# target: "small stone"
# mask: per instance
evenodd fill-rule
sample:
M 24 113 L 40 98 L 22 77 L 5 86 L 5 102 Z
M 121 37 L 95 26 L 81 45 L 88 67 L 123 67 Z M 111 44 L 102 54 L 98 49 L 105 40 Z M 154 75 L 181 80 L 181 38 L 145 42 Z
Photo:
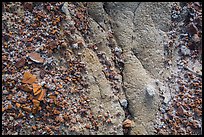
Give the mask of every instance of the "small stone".
M 18 60 L 15 65 L 17 68 L 23 67 L 24 66 L 26 62 L 25 58 L 22 58 Z
M 3 95 L 8 95 L 10 93 L 6 90 L 4 90 L 2 91 Z
M 160 129 L 159 135 L 168 135 L 168 132 L 161 130 Z
M 164 113 L 164 119 L 167 120 L 168 118 L 168 117 L 167 113 Z
M 85 128 L 90 129 L 90 125 L 88 124 L 86 124 Z
M 31 118 L 35 117 L 31 114 L 29 114 L 29 117 Z
M 155 81 L 155 83 L 158 87 L 160 83 L 160 82 L 157 78 Z
M 33 10 L 33 6 L 32 2 L 25 2 L 23 6 L 24 6 L 24 8 L 31 12 Z
M 155 95 L 155 88 L 152 86 L 148 85 L 146 88 L 146 92 L 149 97 L 154 97 Z
M 40 72 L 40 77 L 43 79 L 46 73 L 47 72 L 43 69 L 41 69 Z
M 14 117 L 10 116 L 9 119 L 9 120 L 13 121 L 11 120 L 14 120 Z
M 164 101 L 162 101 L 166 104 L 171 100 L 171 96 L 170 93 L 167 92 L 163 93 L 162 97 L 163 96 L 164 97 Z
M 9 41 L 9 37 L 10 39 L 9 35 L 6 35 L 2 38 L 6 41 Z
M 46 8 L 49 12 L 51 10 L 51 6 L 49 5 L 47 5 Z
M 115 49 L 115 53 L 116 52 L 122 53 L 122 49 L 119 47 L 115 47 L 114 51 Z
M 29 54 L 29 58 L 33 61 L 37 63 L 43 63 L 44 61 L 44 60 L 40 55 L 39 53 L 34 52 Z
M 132 121 L 128 119 L 126 119 L 123 123 L 123 127 L 127 128 L 132 127 Z
M 195 40 L 196 43 L 202 40 L 201 39 L 198 35 L 199 34 L 194 34 L 192 38 L 194 42 Z
M 194 23 L 189 23 L 191 24 L 187 25 L 187 29 L 189 33 L 194 34 L 196 34 L 198 31 L 198 29 Z
M 38 128 L 36 126 L 32 126 L 32 129 L 35 130 Z
M 125 108 L 127 108 L 128 104 L 127 100 L 126 99 L 122 99 L 120 102 L 121 106 Z
M 186 46 L 182 45 L 180 49 L 181 53 L 181 54 L 186 55 L 190 55 L 190 48 L 189 50 Z
M 78 49 L 79 48 L 78 43 L 74 43 L 73 45 L 72 43 L 72 48 L 74 49 Z
M 184 115 L 184 108 L 181 106 L 179 106 L 177 110 L 177 113 L 175 114 L 182 116 Z
M 16 132 L 11 135 L 18 135 L 18 132 Z

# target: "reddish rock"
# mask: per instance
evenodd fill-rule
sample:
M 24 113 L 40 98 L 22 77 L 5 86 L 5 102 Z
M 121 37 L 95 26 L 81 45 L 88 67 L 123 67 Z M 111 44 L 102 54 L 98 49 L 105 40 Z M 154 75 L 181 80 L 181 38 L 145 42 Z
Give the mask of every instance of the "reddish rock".
M 51 6 L 49 5 L 47 5 L 46 8 L 49 12 L 51 10 Z
M 26 59 L 24 58 L 22 58 L 18 60 L 15 65 L 17 68 L 23 67 L 25 65 L 26 61 Z
M 43 79 L 46 73 L 47 72 L 43 69 L 41 70 L 40 71 L 40 77 Z
M 31 13 L 33 9 L 33 5 L 32 2 L 25 2 L 23 6 L 24 6 L 24 9 L 30 11 Z
M 178 115 L 184 115 L 184 108 L 181 106 L 179 106 L 176 113 Z
M 85 128 L 90 129 L 90 125 L 88 123 L 85 127 Z
M 196 43 L 201 41 L 201 38 L 197 35 L 199 34 L 194 34 L 193 37 L 193 41 L 197 42 Z
M 128 119 L 127 119 L 123 122 L 123 126 L 126 128 L 128 128 L 132 126 L 132 121 Z
M 52 43 L 51 41 L 47 47 L 47 49 L 52 49 L 50 50 L 57 48 L 57 43 L 54 41 L 52 41 Z
M 187 31 L 192 34 L 196 34 L 198 32 L 198 28 L 196 27 L 194 23 L 189 23 L 191 24 L 187 25 Z

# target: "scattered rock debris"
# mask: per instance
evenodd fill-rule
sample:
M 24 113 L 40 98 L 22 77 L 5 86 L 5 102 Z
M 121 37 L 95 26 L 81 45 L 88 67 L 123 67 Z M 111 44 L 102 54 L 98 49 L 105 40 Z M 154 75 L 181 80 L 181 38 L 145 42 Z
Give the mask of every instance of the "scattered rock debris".
M 201 56 L 202 52 L 201 48 L 202 46 L 201 41 L 202 25 L 200 21 L 202 17 L 202 4 L 199 2 L 184 2 L 180 5 L 174 3 L 172 10 L 172 29 L 169 33 L 170 42 L 169 43 L 169 48 L 173 46 L 173 55 L 175 56 L 173 62 L 177 62 L 177 65 L 172 64 L 170 68 L 168 68 L 178 73 L 174 73 L 170 79 L 174 82 L 169 82 L 169 85 L 173 85 L 172 89 L 176 92 L 171 95 L 172 99 L 165 105 L 162 105 L 160 109 L 161 111 L 161 123 L 157 129 L 158 133 L 156 134 L 166 135 L 164 134 L 179 135 L 201 135 L 202 133 L 202 79 L 200 76 L 202 75 L 202 63 Z M 193 70 L 197 70 L 197 73 L 194 72 Z M 201 75 L 197 74 L 200 73 Z

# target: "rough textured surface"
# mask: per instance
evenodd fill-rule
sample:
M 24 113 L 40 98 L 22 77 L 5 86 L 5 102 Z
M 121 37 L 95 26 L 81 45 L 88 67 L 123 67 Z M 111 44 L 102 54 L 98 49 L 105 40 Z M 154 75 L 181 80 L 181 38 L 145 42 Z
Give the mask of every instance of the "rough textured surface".
M 163 82 L 163 78 L 161 74 L 162 70 L 164 70 L 163 61 L 163 43 L 164 37 L 163 31 L 167 31 L 169 27 L 170 19 L 170 9 L 171 11 L 170 3 L 107 3 L 107 6 L 109 9 L 108 13 L 112 19 L 112 30 L 119 46 L 123 48 L 124 61 L 123 82 L 126 96 L 129 102 L 129 109 L 135 120 L 135 127 L 134 125 L 131 131 L 131 134 L 154 134 L 154 130 L 152 122 L 155 118 L 155 116 L 158 110 L 159 99 L 158 98 L 158 90 L 155 90 L 156 96 L 149 100 L 146 94 L 145 87 L 149 84 L 153 84 L 155 79 L 159 79 Z
M 118 98 L 114 95 L 108 80 L 105 77 L 102 71 L 102 66 L 98 60 L 97 57 L 94 52 L 88 49 L 84 51 L 84 56 L 83 61 L 87 63 L 87 70 L 89 74 L 87 79 L 90 85 L 88 90 L 90 93 L 91 101 L 92 103 L 90 104 L 93 111 L 96 115 L 99 110 L 102 112 L 107 113 L 107 112 L 114 117 L 111 120 L 113 125 L 115 126 L 115 129 L 111 129 L 113 128 L 106 126 L 108 125 L 101 126 L 99 129 L 98 134 L 113 134 L 111 133 L 118 134 L 123 134 L 122 128 L 122 124 L 121 124 L 124 118 L 124 113 L 120 113 L 123 114 L 117 117 L 116 118 L 116 114 L 123 111 L 118 101 Z
M 32 3 L 18 3 L 16 8 L 15 3 L 7 4 L 3 3 L 3 22 L 2 26 L 3 30 L 3 61 L 8 60 L 5 56 L 12 53 L 7 51 L 8 45 L 10 45 L 9 39 L 13 39 L 12 32 L 18 32 L 18 28 L 22 28 L 31 27 L 31 31 L 26 30 L 21 32 L 22 36 L 17 33 L 15 42 L 22 52 L 28 47 L 33 47 L 29 51 L 36 52 L 46 60 L 37 66 L 28 61 L 25 56 L 21 57 L 17 47 L 15 57 L 20 58 L 15 65 L 20 71 L 15 79 L 21 78 L 26 64 L 36 74 L 40 82 L 48 85 L 48 90 L 49 94 L 60 89 L 62 94 L 56 94 L 57 102 L 61 103 L 62 96 L 66 103 L 58 108 L 62 114 L 56 114 L 51 118 L 47 113 L 48 105 L 44 110 L 40 111 L 41 115 L 45 116 L 44 111 L 49 118 L 42 118 L 49 123 L 38 120 L 32 115 L 27 115 L 30 119 L 25 122 L 24 127 L 14 133 L 7 127 L 11 126 L 4 123 L 4 134 L 80 134 L 103 135 L 121 135 L 125 134 L 136 135 L 153 135 L 157 133 L 155 129 L 155 123 L 161 122 L 156 119 L 167 110 L 159 108 L 168 104 L 171 100 L 173 95 L 172 90 L 177 91 L 170 87 L 170 77 L 174 77 L 172 71 L 178 74 L 177 62 L 174 61 L 171 69 L 167 68 L 164 63 L 167 60 L 166 51 L 169 39 L 168 33 L 171 29 L 172 17 L 171 18 L 172 3 L 168 2 L 92 2 L 82 3 L 78 2 L 46 3 Z M 11 120 L 7 123 L 13 124 L 14 119 L 7 110 L 3 114 L 2 121 Z M 14 16 L 23 20 L 17 25 L 21 27 L 11 27 L 16 23 L 10 20 L 14 11 L 18 11 Z M 181 54 L 187 56 L 191 54 L 191 50 L 187 46 L 181 47 Z M 3 91 L 4 108 L 8 106 L 7 95 L 12 94 L 6 90 Z M 196 65 L 194 70 L 188 70 L 201 76 L 200 66 Z M 3 76 L 5 80 L 8 75 L 12 77 L 5 69 L 8 64 L 3 62 L 5 75 Z M 184 113 L 184 107 L 178 107 L 179 115 Z M 38 25 L 42 27 L 42 31 L 32 29 Z M 34 33 L 36 41 L 30 38 L 30 32 Z M 31 41 L 30 45 L 25 45 L 23 40 Z M 199 43 L 199 36 L 195 34 L 194 39 Z M 47 96 L 44 102 L 44 105 L 50 101 Z M 25 92 L 19 89 L 19 93 L 26 96 Z M 47 74 L 42 74 L 41 69 L 45 69 Z M 23 41 L 23 46 L 18 44 L 20 40 Z M 42 33 L 44 35 L 36 39 L 35 35 L 41 36 Z M 49 24 L 46 18 L 53 21 Z M 52 79 L 59 79 L 53 83 Z M 39 125 L 31 127 L 30 124 Z M 13 60 L 13 55 L 8 56 Z M 54 123 L 58 126 L 49 125 Z M 37 22 L 30 25 L 32 21 Z M 4 89 L 9 85 L 5 84 Z M 42 14 L 37 12 L 42 10 Z M 56 15 L 61 15 L 58 19 Z M 50 30 L 48 34 L 45 30 Z M 197 86 L 202 87 L 202 85 L 197 84 Z M 18 111 L 22 109 L 14 108 Z M 164 117 L 168 118 L 167 113 Z M 68 119 L 65 114 L 69 115 Z M 25 34 L 29 32 L 29 36 Z M 53 128 L 52 132 L 49 128 Z M 161 131 L 165 135 L 165 131 Z M 64 119 L 59 119 L 63 116 Z M 42 42 L 37 43 L 38 40 Z M 56 84 L 58 82 L 62 84 Z

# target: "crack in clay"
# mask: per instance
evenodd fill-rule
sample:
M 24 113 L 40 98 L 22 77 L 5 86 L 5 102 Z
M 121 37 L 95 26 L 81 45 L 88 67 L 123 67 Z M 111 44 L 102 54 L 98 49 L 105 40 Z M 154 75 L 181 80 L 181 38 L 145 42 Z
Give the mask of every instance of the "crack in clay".
M 102 99 L 106 98 L 104 97 L 106 96 L 103 96 L 102 90 L 100 85 L 99 84 L 99 83 L 96 77 L 94 76 L 93 75 L 95 82 L 96 80 L 96 83 L 98 87 L 101 98 Z
M 134 10 L 133 13 L 134 14 L 133 16 L 133 20 L 134 28 L 136 26 L 134 22 L 136 14 L 136 12 L 139 7 L 141 3 L 140 1 Z
M 146 69 L 146 68 L 142 62 L 142 60 L 141 62 L 137 56 L 137 54 L 132 50 L 134 49 L 131 50 L 133 54 L 139 61 L 142 66 L 145 70 L 147 72 L 152 75 L 153 75 L 150 71 Z

